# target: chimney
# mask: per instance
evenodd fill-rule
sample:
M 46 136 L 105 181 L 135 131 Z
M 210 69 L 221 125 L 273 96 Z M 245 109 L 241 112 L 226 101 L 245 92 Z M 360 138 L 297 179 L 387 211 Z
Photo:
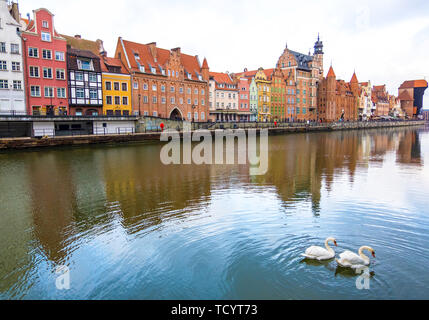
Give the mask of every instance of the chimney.
M 77 39 L 81 39 L 81 35 L 75 35 L 74 37 Z
M 99 53 L 101 53 L 103 55 L 104 52 L 106 56 L 107 54 L 107 53 L 104 47 L 104 42 L 102 40 L 98 39 L 97 38 L 96 42 L 98 46 Z
M 179 47 L 171 49 L 171 51 L 176 52 L 179 56 L 181 52 L 181 48 Z
M 10 12 L 13 18 L 19 23 L 20 23 L 20 15 L 19 10 L 18 3 L 12 2 L 11 7 L 11 12 Z
M 157 55 L 156 44 L 157 46 L 156 42 L 152 42 L 146 45 L 149 46 L 150 51 L 153 58 L 156 64 L 157 62 Z

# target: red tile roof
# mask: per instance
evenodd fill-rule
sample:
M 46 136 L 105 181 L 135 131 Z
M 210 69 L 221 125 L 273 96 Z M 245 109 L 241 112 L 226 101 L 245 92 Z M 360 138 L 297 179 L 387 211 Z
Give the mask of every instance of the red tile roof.
M 139 64 L 145 67 L 145 70 L 150 70 L 149 66 L 156 68 L 157 74 L 161 74 L 160 66 L 165 70 L 172 54 L 175 49 L 168 50 L 157 47 L 155 43 L 147 45 L 125 40 L 122 39 L 128 60 L 131 66 L 131 70 L 139 72 Z M 193 56 L 182 53 L 180 53 L 181 64 L 182 64 L 186 72 L 192 75 L 192 80 L 198 80 L 197 75 L 202 75 L 202 71 L 197 56 Z M 156 52 L 156 57 L 152 54 L 151 47 L 152 45 Z
M 398 99 L 404 101 L 411 101 L 415 100 L 411 96 L 408 91 L 405 90 L 403 91 L 399 94 Z
M 335 73 L 332 66 L 331 66 L 327 75 L 327 79 L 329 77 L 336 77 Z
M 428 86 L 428 82 L 425 80 L 412 80 L 410 81 L 406 81 L 401 85 L 399 89 L 416 88 L 427 88 Z
M 210 78 L 213 78 L 217 83 L 232 84 L 234 83 L 229 75 L 229 74 L 224 73 L 210 72 Z

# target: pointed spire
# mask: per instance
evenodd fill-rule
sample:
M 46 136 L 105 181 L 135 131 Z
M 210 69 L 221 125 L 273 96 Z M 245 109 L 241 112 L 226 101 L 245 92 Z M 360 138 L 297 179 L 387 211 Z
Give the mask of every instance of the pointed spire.
M 350 82 L 351 83 L 359 83 L 355 72 L 354 73 Z
M 332 65 L 331 66 L 327 75 L 327 78 L 333 77 L 336 78 L 335 72 L 334 71 Z
M 208 63 L 206 58 L 205 57 L 202 65 L 202 69 L 209 69 Z

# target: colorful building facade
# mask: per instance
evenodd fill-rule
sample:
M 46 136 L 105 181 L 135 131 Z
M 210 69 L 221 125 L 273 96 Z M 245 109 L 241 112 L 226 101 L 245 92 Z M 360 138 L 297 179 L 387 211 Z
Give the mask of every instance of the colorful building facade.
M 210 116 L 214 121 L 227 122 L 235 122 L 240 120 L 239 113 L 239 90 L 237 85 L 229 74 L 225 73 L 210 72 L 210 80 L 209 84 L 210 94 Z
M 25 115 L 27 111 L 25 101 L 25 91 L 22 42 L 20 37 L 21 27 L 19 20 L 18 8 L 16 3 L 12 4 L 12 8 L 9 7 L 6 0 L 0 0 L 0 115 Z
M 376 106 L 375 115 L 377 117 L 384 117 L 389 115 L 390 107 L 389 99 L 389 95 L 386 89 L 386 85 L 381 85 L 377 86 L 374 86 L 372 92 L 372 99 Z
M 91 41 L 91 40 L 84 39 L 79 35 L 74 36 L 61 35 L 67 39 L 67 44 L 71 47 L 77 49 L 90 51 L 94 54 L 99 57 L 101 71 L 102 73 L 102 97 L 103 101 L 102 110 L 102 115 L 117 116 L 128 116 L 132 114 L 131 77 L 120 59 L 108 57 L 102 40 Z
M 158 48 L 156 43 L 142 44 L 118 38 L 115 57 L 122 61 L 131 77 L 132 87 L 132 98 L 133 114 L 199 122 L 207 122 L 209 115 L 209 67 L 206 59 L 200 64 L 198 56 L 192 56 L 182 53 L 180 47 L 169 50 Z
M 30 20 L 26 29 L 22 34 L 23 46 L 26 89 L 27 112 L 31 115 L 64 115 L 69 114 L 69 110 L 67 86 L 67 66 L 66 57 L 67 47 L 66 40 L 55 30 L 53 14 L 46 9 L 41 8 L 33 11 L 34 19 Z

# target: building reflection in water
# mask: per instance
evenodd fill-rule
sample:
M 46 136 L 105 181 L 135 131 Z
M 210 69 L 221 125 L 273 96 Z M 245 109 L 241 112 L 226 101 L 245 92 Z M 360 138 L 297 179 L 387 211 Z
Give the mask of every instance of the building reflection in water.
M 376 163 L 383 160 L 387 153 L 396 153 L 398 162 L 416 165 L 422 165 L 418 132 L 411 129 L 389 130 L 378 130 L 284 135 L 270 138 L 269 173 L 260 177 L 249 177 L 249 168 L 245 166 L 228 167 L 200 166 L 163 166 L 159 159 L 161 145 L 155 144 L 108 147 L 104 146 L 79 149 L 69 149 L 17 154 L 18 158 L 25 163 L 30 201 L 27 205 L 31 211 L 34 233 L 46 257 L 57 264 L 65 262 L 80 236 L 116 220 L 126 234 L 135 234 L 173 220 L 183 220 L 202 213 L 209 206 L 214 192 L 221 190 L 247 189 L 251 192 L 267 188 L 275 191 L 285 207 L 301 201 L 310 201 L 315 215 L 320 211 L 322 188 L 330 189 L 338 175 L 346 173 L 352 183 L 357 169 L 366 170 L 370 163 Z M 8 173 L 2 172 L 0 178 L 3 182 Z

